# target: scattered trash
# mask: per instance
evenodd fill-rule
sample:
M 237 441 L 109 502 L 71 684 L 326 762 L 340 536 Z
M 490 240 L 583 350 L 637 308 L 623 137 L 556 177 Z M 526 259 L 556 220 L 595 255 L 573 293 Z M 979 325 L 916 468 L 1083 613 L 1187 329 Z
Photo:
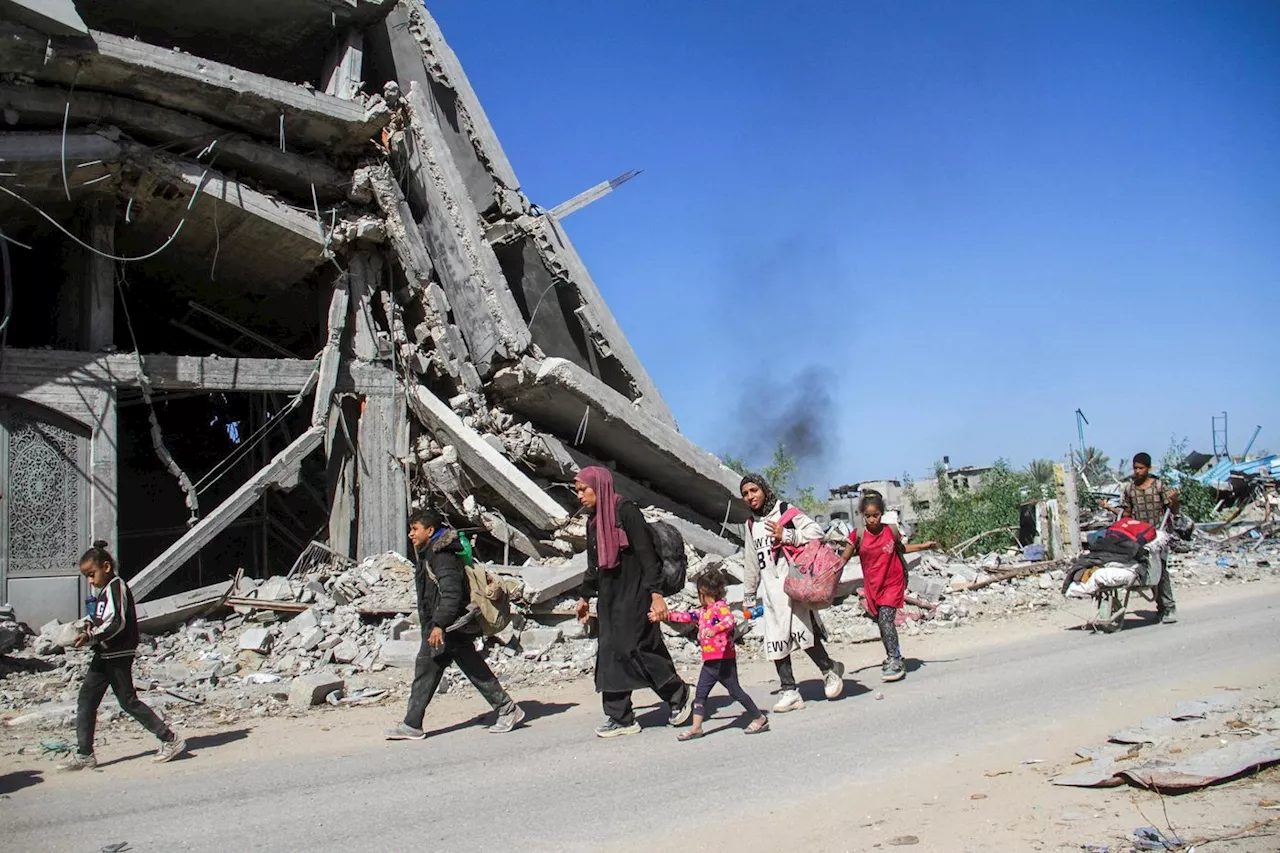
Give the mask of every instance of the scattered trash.
M 971 800 L 980 800 L 987 799 L 989 795 L 982 793 L 977 793 L 969 795 Z
M 1175 835 L 1166 835 L 1153 826 L 1146 826 L 1134 830 L 1134 847 L 1140 850 L 1177 850 L 1187 843 Z
M 906 846 L 915 845 L 919 843 L 918 837 L 911 835 L 904 835 L 889 839 L 886 843 L 892 846 Z
M 267 684 L 278 683 L 282 680 L 280 676 L 272 673 L 251 673 L 244 678 L 246 683 L 255 684 Z
M 57 755 L 69 753 L 72 748 L 71 744 L 64 740 L 58 740 L 49 739 L 39 742 L 43 753 Z
M 996 771 L 988 771 L 984 773 L 985 776 L 992 778 L 1001 776 L 1006 775 L 1010 775 L 1013 771 L 1005 770 L 1000 770 Z

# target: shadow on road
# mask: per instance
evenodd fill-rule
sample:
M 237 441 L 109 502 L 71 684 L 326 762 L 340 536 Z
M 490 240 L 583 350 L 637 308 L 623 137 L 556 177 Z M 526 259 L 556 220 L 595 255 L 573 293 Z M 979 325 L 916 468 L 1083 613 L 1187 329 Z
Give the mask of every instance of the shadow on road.
M 564 713 L 578 706 L 576 702 L 560 703 L 551 703 L 534 700 L 523 700 L 518 703 L 525 713 L 525 725 L 540 719 Z
M 927 660 L 909 657 L 904 656 L 903 660 L 906 672 L 910 674 L 914 673 L 931 665 L 951 663 L 958 662 L 959 659 L 941 659 Z M 867 673 L 878 672 L 881 668 L 881 664 L 876 663 L 874 664 L 869 664 L 856 670 L 852 670 L 851 674 Z
M 252 728 L 241 728 L 205 735 L 192 736 L 187 738 L 187 750 L 173 761 L 184 761 L 194 758 L 200 750 L 213 748 L 248 738 Z M 155 748 L 150 748 L 145 750 L 99 763 L 98 768 L 102 769 L 117 764 L 153 756 L 155 755 Z
M 7 795 L 44 782 L 43 772 L 38 770 L 22 770 L 0 775 L 0 795 Z
M 1119 632 L 1127 631 L 1137 628 L 1148 628 L 1162 624 L 1157 611 L 1145 611 L 1139 612 L 1130 611 L 1126 612 L 1122 627 Z M 1109 632 L 1097 630 L 1091 627 L 1088 621 L 1068 627 L 1064 630 L 1079 632 L 1104 634 Z M 1109 633 L 1118 633 L 1116 630 Z

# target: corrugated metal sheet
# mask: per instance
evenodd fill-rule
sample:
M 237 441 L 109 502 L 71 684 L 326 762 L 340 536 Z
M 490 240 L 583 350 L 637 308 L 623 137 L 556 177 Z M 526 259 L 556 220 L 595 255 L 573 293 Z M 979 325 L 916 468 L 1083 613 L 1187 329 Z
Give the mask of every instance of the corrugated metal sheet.
M 1273 475 L 1280 473 L 1280 455 L 1272 455 L 1243 462 L 1234 462 L 1228 458 L 1224 458 L 1205 471 L 1193 478 L 1197 481 L 1205 485 L 1225 488 L 1228 481 L 1233 474 L 1248 475 L 1261 473 L 1264 468 L 1268 468 Z

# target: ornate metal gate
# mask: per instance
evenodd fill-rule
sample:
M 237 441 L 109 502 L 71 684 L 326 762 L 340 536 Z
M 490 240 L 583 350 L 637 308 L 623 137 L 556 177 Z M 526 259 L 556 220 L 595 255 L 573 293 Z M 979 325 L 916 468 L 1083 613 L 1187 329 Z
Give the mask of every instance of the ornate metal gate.
M 73 619 L 80 613 L 81 587 L 77 561 L 87 544 L 89 524 L 89 431 L 53 411 L 23 401 L 5 398 L 0 399 L 0 576 L 4 597 L 15 604 L 19 618 L 36 628 L 49 618 Z

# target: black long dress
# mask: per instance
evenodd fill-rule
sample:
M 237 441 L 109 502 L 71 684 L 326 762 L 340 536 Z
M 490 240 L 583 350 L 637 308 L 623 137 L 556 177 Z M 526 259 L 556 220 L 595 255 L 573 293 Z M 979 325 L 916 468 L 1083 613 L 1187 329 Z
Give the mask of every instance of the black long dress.
M 653 593 L 660 591 L 661 564 L 654 547 L 651 534 L 639 508 L 629 501 L 621 501 L 616 509 L 619 526 L 626 532 L 629 545 L 621 551 L 619 565 L 613 569 L 598 569 L 594 523 L 588 523 L 588 569 L 581 589 L 584 599 L 598 594 L 599 641 L 595 671 L 595 687 L 598 692 L 623 692 L 666 685 L 679 678 L 663 638 L 660 624 L 648 622 Z

